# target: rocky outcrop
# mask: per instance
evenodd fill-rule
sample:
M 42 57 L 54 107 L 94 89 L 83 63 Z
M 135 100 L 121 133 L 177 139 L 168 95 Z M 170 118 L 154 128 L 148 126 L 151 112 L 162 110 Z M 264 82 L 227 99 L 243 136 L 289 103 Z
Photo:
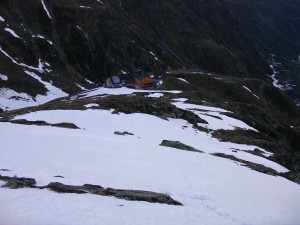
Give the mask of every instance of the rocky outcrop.
M 273 169 L 260 164 L 250 162 L 245 160 L 239 159 L 232 155 L 228 155 L 223 153 L 212 153 L 212 155 L 219 157 L 230 159 L 234 161 L 236 161 L 244 164 L 244 166 L 246 166 L 258 172 L 260 172 L 266 174 L 276 176 L 281 174 L 279 173 Z
M 115 131 L 114 134 L 117 135 L 123 136 L 128 135 L 132 136 L 133 135 L 135 134 L 125 131 L 124 132 L 116 131 Z
M 181 150 L 195 152 L 202 153 L 202 151 L 196 149 L 190 146 L 184 144 L 178 141 L 163 140 L 161 144 L 160 145 L 162 146 L 174 148 Z
M 48 188 L 56 192 L 63 193 L 75 193 L 80 194 L 89 193 L 104 196 L 111 196 L 122 199 L 133 201 L 144 201 L 154 203 L 159 203 L 173 205 L 182 205 L 181 203 L 172 199 L 169 195 L 160 193 L 146 191 L 136 190 L 128 190 L 108 188 L 104 188 L 98 185 L 84 184 L 86 185 L 80 186 L 65 185 L 61 183 L 51 183 L 45 187 Z
M 0 180 L 8 182 L 6 184 L 1 187 L 11 188 L 9 189 L 15 189 L 28 187 L 31 188 L 35 187 L 36 183 L 35 179 L 29 178 L 25 178 L 23 177 L 19 178 L 15 176 L 14 177 L 2 176 L 0 174 Z
M 5 120 L 0 120 L 0 122 L 10 122 L 16 124 L 31 125 L 44 126 L 48 126 L 64 128 L 75 129 L 81 129 L 75 125 L 76 124 L 64 122 L 62 123 L 56 123 L 52 124 L 44 121 L 30 121 L 23 119 L 12 120 L 8 120 L 4 119 Z
M 183 204 L 171 198 L 169 195 L 160 193 L 138 190 L 115 189 L 113 188 L 104 188 L 98 185 L 86 184 L 82 186 L 67 185 L 57 182 L 52 182 L 45 186 L 36 186 L 36 181 L 31 178 L 23 178 L 3 176 L 0 175 L 0 180 L 7 182 L 6 184 L 1 187 L 6 188 L 16 189 L 25 187 L 30 188 L 49 189 L 58 193 L 68 193 L 85 194 L 87 193 L 104 196 L 112 196 L 117 198 L 122 199 L 133 201 L 143 201 L 151 203 L 158 203 L 172 205 L 181 205 Z
M 202 123 L 207 124 L 207 122 L 199 117 L 193 113 L 189 111 L 180 109 L 170 103 L 169 100 L 160 98 L 159 99 L 155 98 L 146 98 L 142 96 L 109 96 L 109 97 L 97 99 L 97 103 L 102 106 L 101 107 L 105 109 L 109 109 L 113 108 L 119 112 L 130 113 L 143 113 L 153 115 L 159 117 L 163 119 L 174 118 L 182 119 L 187 121 L 196 126 L 198 123 Z

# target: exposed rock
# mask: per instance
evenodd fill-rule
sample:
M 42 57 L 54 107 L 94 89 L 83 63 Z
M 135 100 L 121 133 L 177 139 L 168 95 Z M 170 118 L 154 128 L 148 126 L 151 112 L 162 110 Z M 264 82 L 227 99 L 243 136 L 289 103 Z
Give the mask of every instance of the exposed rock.
M 91 193 L 104 196 L 112 196 L 123 199 L 134 201 L 144 201 L 154 203 L 160 203 L 174 205 L 182 205 L 181 203 L 177 201 L 172 199 L 169 195 L 160 193 L 146 191 L 136 190 L 127 190 L 108 188 L 106 189 L 98 185 L 94 185 L 86 184 L 82 186 Z
M 1 187 L 6 187 L 11 189 L 15 189 L 27 187 L 35 187 L 36 183 L 35 179 L 30 178 L 26 178 L 20 177 L 22 178 L 15 177 L 17 176 L 10 178 L 12 177 L 2 176 L 0 174 L 0 180 L 6 181 L 7 183 Z
M 57 192 L 62 193 L 75 193 L 80 194 L 89 193 L 104 196 L 113 196 L 117 198 L 129 200 L 134 201 L 144 201 L 154 203 L 160 203 L 174 205 L 182 205 L 181 203 L 172 199 L 169 195 L 158 193 L 146 191 L 134 190 L 127 190 L 108 188 L 106 189 L 101 186 L 97 185 L 86 184 L 82 186 L 79 186 L 65 185 L 61 183 L 55 182 L 57 183 L 51 183 L 45 187 Z
M 81 129 L 79 127 L 72 123 L 62 122 L 64 123 L 59 123 L 49 125 L 51 126 L 64 128 L 75 129 Z
M 212 153 L 212 155 L 219 157 L 230 159 L 244 164 L 248 167 L 255 171 L 270 175 L 275 176 L 280 175 L 280 173 L 279 173 L 273 169 L 260 164 L 255 163 L 240 159 L 239 159 L 232 155 L 227 155 L 223 153 Z
M 45 187 L 48 188 L 56 192 L 61 193 L 70 193 L 83 194 L 88 192 L 83 190 L 82 189 L 81 191 L 80 186 L 65 185 L 61 183 L 57 182 L 52 182 Z
M 124 190 L 109 188 L 107 188 L 104 192 L 105 195 L 115 196 L 115 197 L 128 200 L 137 201 L 144 201 L 154 203 L 159 203 L 173 205 L 182 205 L 181 203 L 177 201 L 172 199 L 169 195 L 160 193 L 151 192 L 147 191 L 133 190 Z
M 169 195 L 160 193 L 138 190 L 127 190 L 108 188 L 106 189 L 99 185 L 85 184 L 81 186 L 66 185 L 59 182 L 52 182 L 45 186 L 40 187 L 36 186 L 36 181 L 31 178 L 23 178 L 4 176 L 0 176 L 0 180 L 8 182 L 2 186 L 13 189 L 24 188 L 24 187 L 45 189 L 46 188 L 59 193 L 71 193 L 82 194 L 89 193 L 104 196 L 113 196 L 117 198 L 134 201 L 144 201 L 152 203 L 159 203 L 173 205 L 182 205 L 181 203 L 171 198 Z M 55 177 L 61 177 L 60 175 Z
M 286 178 L 300 185 L 300 172 L 291 171 L 287 173 L 282 173 L 281 175 Z
M 116 112 L 131 113 L 144 113 L 152 115 L 159 117 L 163 119 L 173 118 L 177 118 L 185 120 L 195 125 L 199 123 L 207 124 L 207 121 L 203 120 L 198 116 L 191 112 L 186 110 L 180 109 L 170 103 L 169 100 L 161 98 L 157 99 L 149 98 L 142 96 L 107 96 L 109 97 L 97 99 L 97 103 L 104 109 L 109 109 L 113 108 Z
M 49 126 L 65 128 L 74 129 L 80 129 L 79 127 L 72 123 L 62 122 L 64 123 L 57 123 L 53 124 L 43 121 L 37 120 L 39 121 L 30 121 L 23 119 L 20 119 L 16 120 L 3 120 L 0 122 L 10 122 L 16 124 L 30 125 L 45 126 Z
M 122 132 L 118 131 L 115 131 L 114 134 L 117 135 L 123 135 L 121 136 L 130 135 L 135 135 L 132 133 L 130 133 L 126 131 Z
M 187 151 L 202 153 L 202 151 L 196 149 L 190 146 L 184 144 L 178 141 L 175 141 L 163 140 L 161 144 L 160 145 L 162 146 L 174 148 Z
M 46 126 L 50 126 L 50 124 L 44 121 L 36 120 L 38 121 L 29 121 L 25 119 L 16 119 L 18 120 L 13 120 L 7 121 L 15 124 L 31 125 Z

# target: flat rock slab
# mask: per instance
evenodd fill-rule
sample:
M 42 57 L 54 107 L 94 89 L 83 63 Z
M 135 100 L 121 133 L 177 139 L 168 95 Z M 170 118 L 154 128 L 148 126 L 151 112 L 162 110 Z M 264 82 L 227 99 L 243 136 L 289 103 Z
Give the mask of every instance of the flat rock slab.
M 161 144 L 160 144 L 161 146 L 175 148 L 181 150 L 189 151 L 194 152 L 203 153 L 203 152 L 192 147 L 184 144 L 178 141 L 163 140 Z
M 65 184 L 57 182 L 52 182 L 45 186 L 36 186 L 36 182 L 35 179 L 29 178 L 23 178 L 3 176 L 0 175 L 0 180 L 7 182 L 6 184 L 1 187 L 6 188 L 16 189 L 21 188 L 26 188 L 24 187 L 30 188 L 49 189 L 58 193 L 68 193 L 85 194 L 87 193 L 104 196 L 113 196 L 117 198 L 122 199 L 134 201 L 144 201 L 152 203 L 158 203 L 172 205 L 181 205 L 183 204 L 171 198 L 169 195 L 160 193 L 147 191 L 137 190 L 128 190 L 109 188 L 104 188 L 99 185 L 86 184 L 82 186 L 65 185 Z
M 116 131 L 115 131 L 114 134 L 117 135 L 125 136 L 126 135 L 131 135 L 131 136 L 135 134 L 125 131 L 124 132 Z
M 63 128 L 76 129 L 80 129 L 79 127 L 72 123 L 65 122 L 52 124 L 47 122 L 38 120 L 39 121 L 30 121 L 23 119 L 20 119 L 16 120 L 3 120 L 0 122 L 10 122 L 16 124 L 29 125 L 46 126 L 58 127 Z
M 219 157 L 225 158 L 242 163 L 246 166 L 255 171 L 270 175 L 275 176 L 280 175 L 282 175 L 273 169 L 260 164 L 250 162 L 245 160 L 239 159 L 236 157 L 232 155 L 227 155 L 223 153 L 212 153 L 211 155 Z
M 108 188 L 107 189 L 97 185 L 86 184 L 82 186 L 65 185 L 61 183 L 55 182 L 49 184 L 44 188 L 48 188 L 56 192 L 61 193 L 75 193 L 80 194 L 89 193 L 104 196 L 113 196 L 117 198 L 134 201 L 144 201 L 152 203 L 159 203 L 173 205 L 182 205 L 181 203 L 171 198 L 169 195 L 160 193 L 146 191 L 136 190 L 128 190 Z

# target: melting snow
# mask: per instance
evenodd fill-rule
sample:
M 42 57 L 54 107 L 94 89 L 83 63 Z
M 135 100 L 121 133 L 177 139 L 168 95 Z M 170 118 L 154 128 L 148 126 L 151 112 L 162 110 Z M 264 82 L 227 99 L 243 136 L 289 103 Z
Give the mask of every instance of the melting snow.
M 153 56 L 155 57 L 153 58 L 157 61 L 159 61 L 159 60 L 154 53 L 150 51 L 149 53 Z
M 209 123 L 208 125 L 204 124 L 198 124 L 200 125 L 210 129 L 217 130 L 219 129 L 232 130 L 237 128 L 248 129 L 256 131 L 255 129 L 249 126 L 243 122 L 239 120 L 230 117 L 222 114 L 222 113 L 226 112 L 230 112 L 229 111 L 219 108 L 206 106 L 184 103 L 176 99 L 176 102 L 172 103 L 174 105 L 179 108 L 186 110 L 188 110 L 196 114 L 201 118 L 205 120 Z
M 86 82 L 90 84 L 95 84 L 93 82 L 87 79 L 85 79 Z
M 271 77 L 273 81 L 273 86 L 282 90 L 290 90 L 294 88 L 296 86 L 292 84 L 291 84 L 287 81 L 285 81 L 283 85 L 281 84 L 279 84 L 279 80 L 276 79 L 276 77 L 279 73 L 278 68 L 278 66 L 282 64 L 275 61 L 275 55 L 271 55 L 270 63 L 271 61 L 270 68 L 272 69 L 272 73 Z
M 149 94 L 148 97 L 150 97 L 159 98 L 164 96 L 164 94 L 160 93 L 151 93 L 153 94 Z
M 190 72 L 193 74 L 204 74 L 204 73 L 199 71 L 197 72 Z
M 248 87 L 244 86 L 242 87 L 247 90 L 249 92 L 253 94 L 253 96 L 254 96 L 258 99 L 260 98 L 252 92 Z
M 87 90 L 86 88 L 77 83 L 76 82 L 76 86 L 80 88 L 80 89 L 84 91 Z
M 89 9 L 93 9 L 91 7 L 85 6 L 80 5 L 80 8 Z
M 46 62 L 42 62 L 40 58 L 39 60 L 39 64 L 38 67 L 35 67 L 27 65 L 23 63 L 19 63 L 12 57 L 0 47 L 0 51 L 14 63 L 25 68 L 30 70 L 34 70 L 40 73 L 49 72 L 50 72 L 52 71 L 48 69 L 44 69 L 45 65 L 49 65 L 50 64 Z
M 50 83 L 42 80 L 38 75 L 33 72 L 32 72 L 25 70 L 24 72 L 40 82 L 41 83 L 47 88 L 48 92 L 44 95 L 38 95 L 34 98 L 24 93 L 19 93 L 13 90 L 5 88 L 1 88 L 0 91 L 0 108 L 7 110 L 12 110 L 26 107 L 35 106 L 46 103 L 47 102 L 57 98 L 67 96 L 67 94 L 60 89 L 54 86 Z
M 190 83 L 188 81 L 182 78 L 178 78 L 178 80 L 180 80 L 186 83 Z
M 5 31 L 9 32 L 10 34 L 16 38 L 20 38 L 13 30 L 9 28 L 5 28 Z
M 8 79 L 9 78 L 5 75 L 0 74 L 0 79 L 4 81 L 7 81 Z
M 41 83 L 46 87 L 48 91 L 46 96 L 40 95 L 37 96 L 36 99 L 39 99 L 38 102 L 44 102 L 42 103 L 49 101 L 49 97 L 52 100 L 56 98 L 67 96 L 67 94 L 60 89 L 52 85 L 50 81 L 50 83 L 42 80 L 38 75 L 33 72 L 32 72 L 25 70 L 24 72 L 31 76 L 37 80 Z
M 94 103 L 90 103 L 90 104 L 85 105 L 86 108 L 97 107 L 99 107 L 99 104 Z
M 47 39 L 41 35 L 39 34 L 35 34 L 37 35 L 32 35 L 33 38 L 38 38 L 46 40 L 50 45 L 53 45 L 53 42 Z
M 33 98 L 27 94 L 23 93 L 19 93 L 10 89 L 6 88 L 0 88 L 0 108 L 4 109 L 5 110 L 12 110 L 26 107 L 33 106 L 37 105 L 37 104 Z
M 43 0 L 41 0 L 41 2 L 45 11 L 50 19 L 52 19 L 50 14 Z

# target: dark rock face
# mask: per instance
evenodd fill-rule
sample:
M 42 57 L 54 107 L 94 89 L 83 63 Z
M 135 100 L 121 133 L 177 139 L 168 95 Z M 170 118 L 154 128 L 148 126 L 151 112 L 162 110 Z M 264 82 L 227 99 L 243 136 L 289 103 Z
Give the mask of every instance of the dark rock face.
M 11 188 L 9 189 L 15 189 L 29 187 L 35 187 L 36 183 L 35 179 L 29 178 L 25 178 L 23 177 L 19 178 L 15 176 L 16 177 L 12 177 L 2 176 L 0 174 L 0 180 L 6 181 L 7 183 L 1 187 Z
M 72 123 L 67 123 L 67 122 L 51 124 L 44 121 L 29 121 L 24 119 L 12 120 L 7 120 L 3 119 L 5 120 L 0 120 L 2 122 L 9 122 L 17 124 L 30 125 L 47 126 L 57 127 L 73 129 L 81 129 L 74 124 Z
M 163 140 L 161 144 L 160 145 L 162 146 L 174 148 L 187 151 L 202 153 L 202 151 L 196 149 L 190 146 L 184 144 L 178 141 L 175 141 Z
M 239 0 L 224 1 L 219 0 L 205 1 L 192 0 L 184 1 L 177 0 L 157 1 L 149 1 L 141 0 L 127 1 L 111 0 L 103 3 L 92 0 L 44 0 L 48 14 L 39 0 L 27 0 L 26 2 L 17 0 L 5 0 L 0 2 L 0 14 L 6 21 L 0 21 L 0 48 L 19 64 L 23 63 L 27 65 L 37 67 L 40 61 L 50 63 L 43 65 L 44 69 L 49 68 L 51 72 L 42 72 L 34 71 L 44 80 L 50 81 L 70 94 L 79 90 L 75 82 L 87 87 L 86 78 L 96 81 L 102 81 L 107 76 L 125 70 L 134 70 L 138 69 L 153 70 L 161 68 L 200 68 L 236 77 L 253 77 L 271 81 L 267 75 L 272 72 L 269 66 L 270 54 L 275 54 L 277 58 L 283 65 L 281 70 L 285 80 L 291 81 L 299 87 L 300 79 L 296 76 L 299 66 L 291 61 L 300 54 L 300 30 L 299 19 L 300 3 L 296 0 L 267 0 L 259 1 L 247 0 L 243 1 Z M 11 60 L 4 52 L 0 52 L 0 73 L 8 76 L 8 81 L 0 81 L 0 87 L 8 87 L 19 92 L 25 92 L 34 97 L 38 94 L 44 94 L 47 90 L 40 82 L 24 73 L 24 69 L 32 71 L 30 68 L 18 65 Z M 16 38 L 4 29 L 9 27 L 21 38 Z M 297 97 L 294 91 L 291 96 Z M 289 72 L 284 72 L 287 67 Z

